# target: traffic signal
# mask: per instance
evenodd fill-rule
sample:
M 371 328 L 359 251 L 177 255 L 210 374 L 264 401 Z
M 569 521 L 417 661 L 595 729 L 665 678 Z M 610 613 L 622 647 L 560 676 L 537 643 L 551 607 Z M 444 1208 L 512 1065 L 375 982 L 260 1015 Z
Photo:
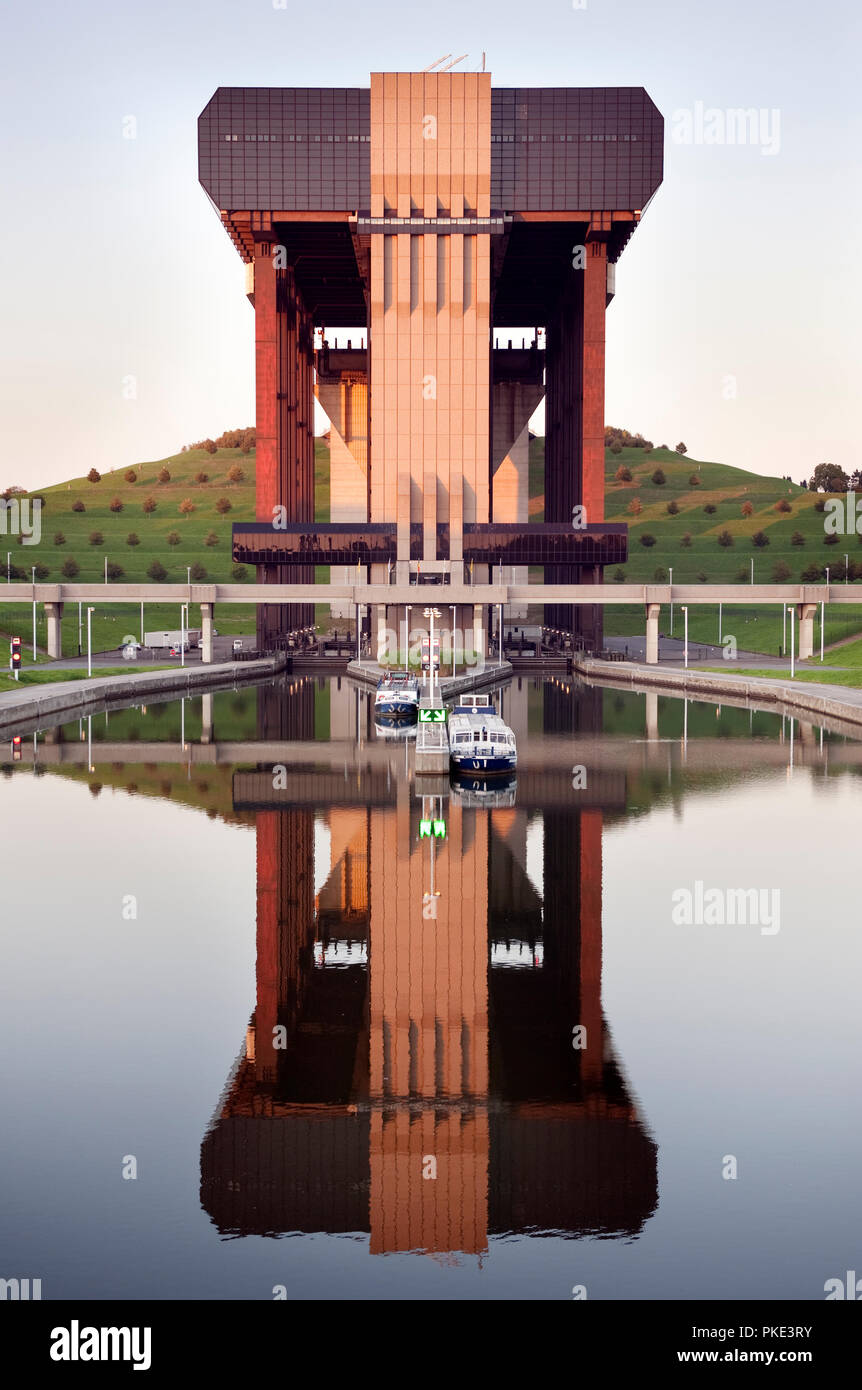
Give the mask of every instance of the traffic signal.
M 12 758 L 13 762 L 17 762 L 21 761 L 22 753 L 22 739 L 20 735 L 14 735 L 11 742 Z
M 17 671 L 21 668 L 22 660 L 22 639 L 16 636 L 11 639 L 10 647 L 11 653 L 11 667 L 13 671 Z

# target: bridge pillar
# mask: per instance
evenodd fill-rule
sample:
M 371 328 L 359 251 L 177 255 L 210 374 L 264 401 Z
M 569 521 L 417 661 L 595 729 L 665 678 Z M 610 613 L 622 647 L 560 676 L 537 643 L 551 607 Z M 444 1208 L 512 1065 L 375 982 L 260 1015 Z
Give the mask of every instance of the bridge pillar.
M 799 660 L 809 659 L 813 656 L 814 644 L 814 617 L 817 605 L 808 603 L 797 604 L 797 614 L 799 621 L 799 649 L 798 656 Z
M 200 607 L 202 627 L 201 643 L 202 653 L 202 662 L 208 664 L 213 662 L 213 603 L 201 603 Z
M 201 744 L 211 744 L 213 740 L 213 694 L 210 692 L 202 694 L 202 707 Z
M 473 604 L 473 646 L 474 654 L 476 658 L 480 657 L 484 658 L 486 652 L 485 641 L 485 636 L 483 624 L 483 605 L 479 604 Z
M 645 692 L 646 709 L 645 707 L 646 731 L 647 739 L 651 741 L 658 740 L 658 694 L 654 690 Z
M 659 639 L 658 624 L 661 605 L 649 602 L 646 606 L 646 650 L 645 659 L 647 664 L 658 664 Z
M 64 604 L 55 602 L 45 602 L 45 608 L 47 631 L 47 651 L 49 657 L 57 659 L 62 656 L 62 630 L 61 626 Z

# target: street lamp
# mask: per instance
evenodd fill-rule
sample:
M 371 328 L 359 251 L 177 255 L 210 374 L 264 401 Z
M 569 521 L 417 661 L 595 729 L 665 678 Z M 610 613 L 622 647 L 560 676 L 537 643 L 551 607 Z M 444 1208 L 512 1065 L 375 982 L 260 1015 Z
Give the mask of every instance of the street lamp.
M 409 675 L 409 614 L 413 606 L 408 604 L 405 607 L 404 634 L 404 669 Z
M 424 610 L 424 616 L 430 620 L 429 643 L 429 697 L 433 703 L 434 696 L 435 672 L 434 649 L 434 618 L 441 618 L 441 612 L 436 608 L 427 606 Z
M 673 638 L 673 616 L 674 610 L 672 589 L 673 579 L 673 568 L 669 567 L 669 574 L 670 600 L 670 637 Z
M 846 552 L 844 556 L 845 562 L 845 583 L 847 583 L 849 579 L 849 557 Z
M 452 679 L 455 680 L 456 668 L 456 625 L 457 605 L 451 604 L 449 605 L 452 615 L 452 633 L 451 637 L 452 647 Z
M 186 634 L 188 623 L 188 613 L 189 605 L 184 603 L 181 607 L 181 667 L 185 664 L 184 658 L 185 654 Z
M 33 653 L 33 661 L 36 662 L 37 652 L 37 613 L 35 593 L 35 566 L 33 566 L 31 572 L 31 580 L 33 588 L 32 617 L 32 623 L 33 633 L 32 637 Z
M 750 581 L 753 586 L 754 582 L 754 559 L 752 556 L 751 561 L 751 581 Z
M 791 616 L 790 628 L 791 636 L 791 654 L 790 677 L 793 680 L 795 672 L 795 611 L 791 605 L 789 609 Z
M 682 605 L 682 609 L 684 616 L 684 667 L 688 669 L 688 605 Z
M 94 611 L 94 607 L 88 607 L 87 612 L 87 643 L 88 665 L 88 677 L 92 677 L 92 640 L 91 625 L 92 615 Z

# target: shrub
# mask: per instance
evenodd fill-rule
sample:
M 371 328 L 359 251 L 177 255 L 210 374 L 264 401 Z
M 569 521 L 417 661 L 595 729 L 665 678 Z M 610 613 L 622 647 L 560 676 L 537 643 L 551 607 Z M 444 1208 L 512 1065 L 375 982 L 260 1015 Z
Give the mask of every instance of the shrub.
M 248 574 L 246 566 L 239 564 L 234 564 L 231 570 L 231 577 L 236 582 L 241 583 L 246 581 Z
M 792 513 L 792 507 L 786 498 L 781 498 L 776 504 L 775 510 L 780 513 L 787 514 Z
M 654 583 L 667 583 L 669 577 L 667 568 L 659 565 L 655 570 L 653 576 Z
M 801 547 L 805 545 L 805 538 L 802 532 L 797 530 L 792 533 L 791 540 L 791 545 L 795 547 Z
M 716 504 L 709 502 L 703 506 L 704 513 L 708 515 L 713 515 L 716 511 Z
M 203 448 L 210 454 L 216 454 L 218 446 L 212 439 L 209 439 L 204 442 Z
M 642 504 L 639 498 L 635 497 L 630 502 L 627 509 L 628 513 L 635 516 L 639 515 L 642 511 Z
M 610 447 L 610 452 L 615 455 L 619 455 L 622 451 L 622 447 L 618 440 L 615 439 L 612 443 Z
M 708 582 L 708 574 L 704 571 L 700 570 L 697 575 L 697 581 L 702 584 Z
M 163 484 L 171 483 L 171 474 L 167 467 L 162 467 L 157 474 L 157 479 L 158 483 Z
M 734 538 L 731 532 L 725 528 L 718 535 L 717 539 L 719 547 L 728 548 L 734 546 Z
M 616 480 L 620 482 L 632 482 L 632 473 L 630 468 L 625 465 L 620 465 L 615 474 Z
M 245 470 L 238 464 L 233 464 L 229 469 L 226 476 L 229 483 L 236 484 L 241 483 L 245 478 Z
M 210 548 L 218 545 L 220 539 L 217 533 L 211 531 L 205 539 L 204 543 L 206 547 Z
M 749 517 L 753 514 L 754 510 L 753 504 L 748 499 L 741 505 L 741 513 L 743 517 Z
M 137 547 L 140 543 L 139 537 L 136 532 L 132 532 L 127 535 L 126 544 L 131 547 Z
M 147 569 L 147 577 L 156 582 L 163 582 L 167 577 L 167 571 L 160 561 L 154 560 Z
M 72 511 L 79 514 L 85 512 L 85 504 L 79 499 L 72 504 Z
M 778 583 L 783 583 L 790 579 L 792 573 L 790 568 L 785 562 L 781 561 L 774 566 L 772 573 L 773 582 Z
M 36 581 L 44 581 L 50 576 L 50 568 L 44 564 L 38 563 L 35 566 L 31 567 L 31 573 L 35 574 Z
M 200 581 L 206 579 L 207 575 L 206 568 L 199 562 L 195 562 L 190 569 L 190 576 L 193 581 Z
M 123 577 L 125 572 L 122 566 L 115 562 L 108 562 L 106 569 L 107 576 L 110 581 L 116 581 Z
M 127 483 L 134 484 L 137 482 L 137 475 L 133 468 L 126 471 L 124 476 Z
M 824 536 L 823 544 L 829 546 L 838 545 L 840 537 L 834 533 L 829 533 Z
M 94 466 L 87 475 L 87 479 L 92 485 L 101 481 L 101 475 Z
M 220 497 L 215 504 L 216 511 L 221 515 L 227 514 L 232 508 L 232 503 L 227 497 Z
M 62 565 L 61 573 L 64 578 L 73 579 L 80 573 L 80 567 L 74 558 L 70 557 Z
M 770 544 L 769 538 L 763 530 L 759 530 L 752 535 L 752 545 L 757 548 L 764 548 Z
M 111 499 L 109 506 L 112 513 L 120 513 L 123 509 L 124 504 L 121 498 L 115 496 L 115 497 Z
M 822 514 L 825 510 L 826 499 L 822 497 L 818 497 L 814 504 L 814 510 Z
M 667 513 L 671 516 L 675 516 L 679 514 L 680 509 L 678 504 L 674 498 L 667 505 Z
M 104 542 L 104 537 L 101 531 L 96 530 L 90 533 L 88 538 L 90 546 L 101 546 Z
M 690 487 L 699 487 L 701 484 L 701 478 L 695 473 L 690 476 L 688 482 Z
M 62 546 L 66 544 L 66 538 L 63 532 L 58 532 L 54 534 L 53 543 L 56 546 Z
M 178 509 L 182 515 L 187 516 L 192 514 L 196 509 L 196 505 L 191 499 L 187 498 L 181 501 Z
M 657 468 L 651 476 L 652 483 L 658 486 L 666 484 L 666 476 L 664 472 L 661 468 Z
M 179 533 L 175 531 L 171 531 L 166 537 L 166 541 L 169 546 L 174 547 L 179 546 L 181 542 L 181 537 Z
M 201 470 L 195 476 L 194 481 L 201 486 L 209 482 L 209 476 L 205 471 Z
M 684 442 L 679 442 L 675 447 L 675 452 L 682 456 L 684 456 L 687 452 L 687 447 Z
M 656 537 L 650 533 L 642 533 L 639 538 L 640 542 L 645 548 L 650 548 L 656 544 Z
M 157 502 L 155 498 L 149 495 L 144 501 L 142 505 L 142 511 L 147 515 L 152 514 L 157 508 Z
M 801 573 L 801 580 L 805 583 L 811 583 L 816 582 L 824 578 L 825 572 L 824 567 L 815 562 L 811 562 Z
M 681 537 L 680 543 L 681 547 L 687 549 L 691 547 L 692 543 L 692 537 L 691 533 L 687 532 Z

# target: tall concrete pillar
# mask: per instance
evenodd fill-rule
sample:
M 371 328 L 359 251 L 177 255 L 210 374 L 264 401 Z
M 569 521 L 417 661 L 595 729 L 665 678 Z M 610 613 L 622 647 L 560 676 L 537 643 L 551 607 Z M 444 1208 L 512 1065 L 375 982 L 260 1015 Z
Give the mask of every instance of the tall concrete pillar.
M 203 663 L 209 664 L 213 662 L 213 603 L 201 603 L 200 607 L 202 627 L 201 646 Z
M 475 657 L 484 657 L 486 651 L 484 627 L 483 626 L 483 605 L 479 604 L 473 604 L 473 646 Z
M 814 617 L 817 605 L 808 603 L 797 605 L 797 614 L 799 621 L 799 646 L 798 657 L 800 661 L 813 657 L 814 643 Z
M 64 605 L 62 603 L 46 602 L 45 607 L 47 630 L 47 651 L 49 657 L 59 659 L 62 655 L 62 632 L 61 625 Z
M 202 713 L 201 744 L 212 744 L 213 734 L 213 693 L 204 693 L 202 696 Z
M 658 709 L 657 705 L 658 697 L 657 692 L 653 691 L 647 691 L 645 695 L 646 707 L 645 711 L 646 721 L 646 733 L 648 740 L 653 741 L 658 738 Z
M 660 609 L 660 604 L 648 603 L 646 607 L 646 655 L 645 659 L 647 664 L 658 664 L 659 639 L 658 624 Z
M 378 663 L 391 662 L 397 647 L 397 639 L 394 644 L 389 639 L 387 616 L 387 605 L 379 604 L 374 607 L 372 618 L 374 625 L 374 631 L 372 635 L 372 650 Z

